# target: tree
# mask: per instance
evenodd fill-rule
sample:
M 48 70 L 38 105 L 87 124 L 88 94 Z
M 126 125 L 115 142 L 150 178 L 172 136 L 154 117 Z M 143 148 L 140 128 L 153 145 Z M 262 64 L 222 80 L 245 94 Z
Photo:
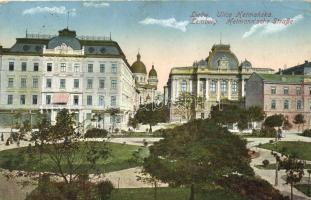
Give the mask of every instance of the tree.
M 297 124 L 298 126 L 298 132 L 300 129 L 300 125 L 302 125 L 302 129 L 305 122 L 304 115 L 300 114 L 296 114 L 298 115 L 295 115 L 293 123 Z
M 128 126 L 129 126 L 135 129 L 137 128 L 139 122 L 138 121 L 134 116 L 134 118 L 130 117 L 128 122 Z
M 311 194 L 311 169 L 309 169 L 307 170 L 308 176 L 308 188 L 307 193 L 309 197 Z
M 94 170 L 96 166 L 96 161 L 99 159 L 107 159 L 110 154 L 110 150 L 107 146 L 103 148 L 98 150 L 91 144 L 86 142 L 82 143 L 78 141 L 83 137 L 76 130 L 77 127 L 74 127 L 75 122 L 74 122 L 72 113 L 65 109 L 59 111 L 56 118 L 56 125 L 50 125 L 46 118 L 43 118 L 38 125 L 39 130 L 33 134 L 32 140 L 36 143 L 39 148 L 39 152 L 46 154 L 52 162 L 52 166 L 56 171 L 55 175 L 61 177 L 68 188 L 74 187 L 73 183 L 78 179 L 81 174 L 89 174 L 90 170 Z M 86 156 L 87 160 L 90 164 L 89 167 L 85 167 L 85 163 L 81 163 L 82 157 Z M 72 194 L 69 189 L 66 195 L 67 198 L 71 199 Z
M 291 188 L 291 200 L 293 200 L 293 188 L 296 183 L 300 182 L 303 177 L 304 173 L 304 162 L 300 160 L 296 159 L 296 157 L 291 155 L 287 155 L 285 159 L 281 160 L 280 165 L 281 167 L 285 169 L 286 173 L 286 184 L 290 184 Z
M 281 114 L 277 114 L 269 116 L 265 119 L 264 123 L 264 127 L 265 126 L 272 128 L 277 127 L 281 127 L 283 124 L 284 120 L 285 120 L 283 115 Z
M 226 129 L 219 126 L 212 120 L 195 120 L 181 126 L 166 130 L 166 134 L 164 134 L 164 138 L 150 147 L 150 156 L 146 158 L 143 166 L 144 172 L 148 173 L 153 177 L 163 182 L 178 186 L 182 185 L 190 187 L 190 200 L 194 200 L 195 196 L 195 188 L 201 185 L 214 183 L 219 177 L 228 175 L 234 173 L 253 175 L 253 169 L 249 166 L 250 160 L 246 146 L 246 141 L 240 139 L 240 137 L 232 134 Z
M 255 106 L 251 106 L 253 107 L 249 107 L 247 110 L 249 119 L 251 122 L 261 121 L 264 120 L 265 116 L 265 113 L 261 107 Z
M 149 104 L 141 105 L 134 117 L 138 122 L 145 124 L 149 124 L 149 132 L 152 132 L 152 126 L 153 126 L 161 122 L 165 122 L 166 121 L 167 109 L 165 105 L 163 104 L 159 104 L 159 105 L 152 103 Z
M 182 118 L 180 119 L 185 119 L 188 121 L 194 118 L 194 114 L 193 114 L 196 102 L 196 97 L 191 94 L 192 93 L 186 92 L 181 92 L 178 97 L 175 103 L 175 108 L 174 112 Z

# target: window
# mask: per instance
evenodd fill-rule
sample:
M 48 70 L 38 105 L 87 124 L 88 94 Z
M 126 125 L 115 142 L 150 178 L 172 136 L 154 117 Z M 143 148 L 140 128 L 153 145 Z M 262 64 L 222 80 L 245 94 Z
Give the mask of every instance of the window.
M 99 79 L 99 88 L 101 89 L 105 88 L 105 80 L 101 79 L 100 81 Z
M 289 93 L 289 88 L 288 87 L 284 87 L 283 91 L 284 95 L 288 95 Z
M 80 70 L 80 65 L 78 64 L 74 64 L 74 72 L 79 72 Z
M 39 69 L 39 63 L 34 63 L 33 67 L 33 71 L 38 71 Z
M 60 89 L 65 89 L 66 85 L 66 80 L 64 79 L 60 79 Z
M 27 85 L 26 78 L 21 78 L 21 88 L 26 88 Z
M 51 95 L 46 95 L 46 105 L 52 104 L 51 103 Z
M 271 109 L 276 109 L 276 100 L 272 100 L 271 103 Z
M 216 91 L 216 86 L 217 82 L 214 80 L 212 80 L 210 84 L 210 91 L 213 93 L 217 92 Z
M 13 103 L 13 95 L 8 95 L 7 103 L 8 105 L 12 105 Z
M 88 64 L 88 72 L 93 72 L 93 64 Z
M 8 81 L 8 88 L 13 88 L 14 86 L 14 78 L 9 78 Z
M 47 63 L 47 71 L 50 72 L 52 71 L 52 63 Z
M 78 95 L 74 95 L 73 100 L 73 104 L 75 105 L 79 105 L 79 96 Z
M 301 100 L 297 100 L 297 110 L 303 109 L 302 108 L 302 101 Z
M 289 109 L 289 100 L 284 100 L 284 109 Z
M 32 98 L 32 103 L 33 105 L 37 105 L 38 101 L 37 103 L 38 97 L 38 95 L 33 95 Z
M 112 64 L 111 72 L 113 73 L 117 73 L 117 64 Z
M 25 105 L 25 97 L 26 99 L 25 95 L 21 95 L 20 98 L 20 103 L 21 105 Z
M 88 95 L 87 98 L 87 105 L 92 105 L 92 96 Z
M 65 63 L 61 63 L 61 72 L 66 72 L 66 64 Z
M 104 96 L 99 96 L 99 101 L 98 105 L 100 106 L 104 106 Z
M 33 78 L 32 87 L 34 88 L 38 88 L 38 78 Z
M 297 87 L 296 90 L 296 95 L 301 95 L 301 87 Z
M 88 79 L 87 82 L 87 89 L 92 89 L 93 87 L 93 80 L 92 79 Z
M 21 65 L 21 71 L 26 71 L 27 69 L 27 63 L 26 62 L 22 62 Z
M 74 79 L 74 88 L 79 88 L 79 79 Z
M 105 71 L 105 64 L 100 64 L 100 73 L 104 73 Z
M 271 87 L 271 94 L 276 94 L 276 87 Z
M 14 71 L 14 62 L 9 62 L 9 71 Z
M 227 91 L 227 81 L 223 80 L 221 82 L 221 91 L 222 93 L 226 93 Z
M 186 92 L 187 90 L 187 81 L 185 80 L 184 79 L 181 83 L 181 90 L 182 92 Z
M 116 106 L 116 96 L 111 96 L 111 106 Z
M 111 89 L 117 89 L 117 80 L 111 80 Z
M 311 100 L 309 100 L 309 108 L 311 111 Z M 311 118 L 310 117 L 310 119 L 311 119 Z
M 231 87 L 232 93 L 235 94 L 238 92 L 238 85 L 237 81 L 233 81 Z
M 46 88 L 51 88 L 52 86 L 52 79 L 46 79 Z

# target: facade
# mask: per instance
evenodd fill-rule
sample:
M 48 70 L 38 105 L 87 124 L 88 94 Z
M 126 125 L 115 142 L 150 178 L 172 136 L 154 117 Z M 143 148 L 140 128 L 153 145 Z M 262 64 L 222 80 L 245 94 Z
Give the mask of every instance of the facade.
M 61 109 L 66 108 L 75 113 L 76 120 L 85 124 L 91 124 L 91 118 L 98 112 L 101 116 L 101 120 L 97 122 L 97 126 L 102 128 L 109 129 L 117 127 L 122 128 L 127 127 L 128 117 L 133 114 L 136 95 L 135 82 L 129 65 L 124 54 L 118 44 L 107 37 L 96 37 L 84 36 L 78 37 L 75 32 L 67 28 L 60 31 L 58 35 L 53 36 L 49 35 L 42 35 L 26 34 L 26 37 L 16 39 L 16 43 L 10 48 L 4 48 L 0 45 L 0 102 L 1 112 L 14 112 L 15 110 L 28 111 L 39 111 L 48 113 L 52 122 L 54 122 L 57 112 Z M 117 114 L 111 114 L 110 109 L 118 110 Z
M 267 68 L 253 68 L 251 63 L 246 58 L 243 62 L 239 63 L 238 59 L 234 53 L 230 49 L 230 45 L 221 44 L 213 45 L 213 46 L 207 58 L 193 64 L 193 66 L 185 67 L 176 67 L 172 68 L 167 85 L 164 89 L 165 93 L 165 98 L 164 102 L 170 106 L 170 121 L 178 121 L 189 120 L 179 114 L 179 107 L 177 103 L 180 99 L 181 94 L 186 93 L 190 94 L 196 102 L 201 101 L 200 106 L 195 102 L 191 109 L 192 111 L 191 118 L 205 118 L 209 116 L 211 106 L 216 104 L 222 100 L 226 99 L 243 102 L 245 94 L 245 83 L 253 72 L 264 73 L 272 73 L 274 70 Z
M 139 105 L 148 103 L 161 101 L 161 95 L 157 90 L 158 80 L 156 71 L 154 65 L 152 65 L 152 67 L 148 74 L 147 73 L 146 67 L 144 63 L 143 63 L 141 59 L 141 56 L 138 52 L 137 56 L 137 60 L 132 64 L 131 68 L 135 81 L 136 88 L 138 93 L 137 98 L 136 104 L 135 108 L 138 109 Z
M 298 114 L 303 114 L 306 121 L 305 128 L 311 128 L 311 76 L 305 75 L 291 75 L 269 74 L 260 74 L 254 73 L 250 78 L 247 83 L 246 88 L 246 107 L 255 106 L 261 106 L 268 116 L 276 114 L 283 114 L 295 128 L 294 117 Z

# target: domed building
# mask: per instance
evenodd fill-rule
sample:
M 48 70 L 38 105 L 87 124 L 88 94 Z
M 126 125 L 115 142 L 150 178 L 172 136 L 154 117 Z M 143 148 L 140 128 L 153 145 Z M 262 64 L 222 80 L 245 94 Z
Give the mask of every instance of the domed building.
M 141 61 L 141 56 L 138 52 L 137 56 L 137 60 L 132 64 L 131 69 L 132 72 L 135 79 L 137 89 L 139 94 L 138 97 L 139 101 L 138 99 L 139 104 L 144 104 L 148 103 L 153 102 L 155 101 L 157 86 L 158 82 L 157 73 L 153 64 L 152 67 L 147 76 L 147 72 L 145 64 Z
M 214 44 L 206 59 L 194 62 L 192 66 L 178 67 L 172 67 L 167 84 L 164 88 L 164 102 L 170 107 L 170 121 L 186 121 L 195 118 L 204 118 L 208 117 L 212 106 L 222 102 L 224 100 L 228 100 L 240 102 L 243 104 L 245 95 L 245 86 L 246 82 L 252 73 L 271 73 L 275 70 L 268 68 L 254 68 L 250 62 L 245 59 L 240 65 L 238 59 L 234 52 L 232 52 L 229 44 Z M 191 115 L 188 115 L 180 106 L 178 102 L 181 102 L 181 94 L 186 94 L 191 95 L 191 99 L 195 99 L 194 106 L 191 106 Z M 200 98 L 201 104 L 197 103 Z

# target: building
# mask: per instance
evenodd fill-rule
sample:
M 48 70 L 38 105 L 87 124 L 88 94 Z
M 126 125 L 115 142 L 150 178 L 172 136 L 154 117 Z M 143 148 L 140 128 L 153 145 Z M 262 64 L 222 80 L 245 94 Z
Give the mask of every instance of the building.
M 138 109 L 139 105 L 159 101 L 161 101 L 160 96 L 161 98 L 161 96 L 157 90 L 158 81 L 157 72 L 153 64 L 148 74 L 147 73 L 146 67 L 144 63 L 143 63 L 141 59 L 141 56 L 138 52 L 137 56 L 137 60 L 132 64 L 131 68 L 135 81 L 136 88 L 138 93 L 136 105 L 136 109 Z
M 298 65 L 285 69 L 280 69 L 278 73 L 277 71 L 277 74 L 296 75 L 311 75 L 311 62 L 308 62 L 307 60 L 302 64 Z
M 181 94 L 186 93 L 190 94 L 195 103 L 203 100 L 203 104 L 194 103 L 191 108 L 192 111 L 191 118 L 205 118 L 209 116 L 211 106 L 216 104 L 223 99 L 227 99 L 237 101 L 243 101 L 245 94 L 245 83 L 253 72 L 264 73 L 272 73 L 274 70 L 267 68 L 253 68 L 251 63 L 246 59 L 240 63 L 239 62 L 237 57 L 230 49 L 230 45 L 221 44 L 217 44 L 212 47 L 207 58 L 198 62 L 195 62 L 192 66 L 184 67 L 175 67 L 171 69 L 167 85 L 164 89 L 165 93 L 164 96 L 166 97 L 164 101 L 170 108 L 170 121 L 179 121 L 188 120 L 187 118 L 179 113 L 180 107 L 177 103 Z
M 26 112 L 31 111 L 47 112 L 52 122 L 54 122 L 58 111 L 64 108 L 68 109 L 75 114 L 76 120 L 86 125 L 92 125 L 91 120 L 97 112 L 102 117 L 96 124 L 97 127 L 108 129 L 117 127 L 122 128 L 127 127 L 128 117 L 133 114 L 136 95 L 135 81 L 133 78 L 133 74 L 124 54 L 117 42 L 108 37 L 77 36 L 75 31 L 67 29 L 60 30 L 58 35 L 48 35 L 28 34 L 27 32 L 25 37 L 16 39 L 16 43 L 10 48 L 4 48 L 0 45 L 0 103 L 1 111 L 11 113 L 17 110 Z M 153 75 L 150 80 L 153 84 Z
M 294 122 L 294 117 L 298 114 L 303 114 L 306 121 L 305 128 L 311 127 L 311 76 L 305 75 L 291 75 L 269 74 L 262 74 L 254 73 L 250 78 L 247 83 L 246 88 L 246 107 L 254 106 L 258 106 L 262 107 L 265 112 L 268 116 L 276 114 L 283 114 L 288 120 L 291 124 L 295 126 Z

